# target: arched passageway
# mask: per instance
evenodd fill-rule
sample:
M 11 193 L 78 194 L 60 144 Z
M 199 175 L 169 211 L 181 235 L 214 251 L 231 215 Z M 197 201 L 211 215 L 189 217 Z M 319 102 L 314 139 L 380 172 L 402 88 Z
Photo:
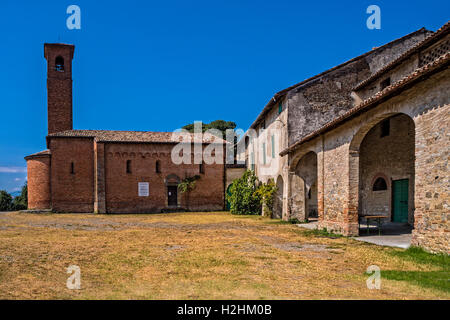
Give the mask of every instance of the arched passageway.
M 394 114 L 378 120 L 367 132 L 361 131 L 354 136 L 354 141 L 362 141 L 358 144 L 352 142 L 351 149 L 354 158 L 358 158 L 357 162 L 350 163 L 350 173 L 357 177 L 357 199 L 357 207 L 359 219 L 365 220 L 366 216 L 376 215 L 385 217 L 384 222 L 392 222 L 413 224 L 414 218 L 415 155 L 415 125 L 412 119 L 404 114 Z M 350 179 L 350 184 L 354 180 Z
M 317 176 L 317 154 L 311 151 L 302 157 L 297 164 L 292 179 L 291 214 L 291 218 L 296 218 L 302 221 L 308 219 L 318 217 L 318 199 Z

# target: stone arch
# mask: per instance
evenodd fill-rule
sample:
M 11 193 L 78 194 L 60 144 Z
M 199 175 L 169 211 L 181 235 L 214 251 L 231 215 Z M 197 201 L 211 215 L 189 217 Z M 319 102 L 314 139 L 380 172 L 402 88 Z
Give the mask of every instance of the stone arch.
M 296 218 L 302 221 L 311 218 L 318 218 L 318 181 L 317 183 L 318 175 L 318 160 L 317 153 L 313 151 L 308 151 L 297 157 L 298 161 L 292 171 L 291 184 L 291 194 L 290 198 L 291 218 Z
M 408 185 L 408 207 L 407 222 L 412 224 L 414 217 L 414 192 L 415 170 L 415 122 L 408 114 L 395 112 L 391 112 L 375 116 L 358 130 L 353 137 L 349 147 L 349 194 L 348 217 L 350 233 L 355 234 L 359 232 L 357 226 L 359 218 L 368 215 L 380 215 L 387 216 L 386 220 L 397 222 L 399 214 L 399 204 L 395 208 L 394 204 L 398 199 L 397 189 L 394 185 L 401 180 Z M 386 190 L 373 191 L 373 183 L 380 177 L 386 181 Z M 382 134 L 383 128 L 387 124 L 389 133 L 386 137 Z
M 284 182 L 283 178 L 280 174 L 276 180 L 276 184 L 277 190 L 274 196 L 273 211 L 273 218 L 277 218 L 281 219 L 283 215 L 283 208 L 284 188 Z

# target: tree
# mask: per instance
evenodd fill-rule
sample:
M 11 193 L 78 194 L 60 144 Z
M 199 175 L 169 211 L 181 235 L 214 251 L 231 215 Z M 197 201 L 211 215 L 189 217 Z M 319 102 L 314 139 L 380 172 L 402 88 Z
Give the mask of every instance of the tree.
M 191 177 L 187 177 L 178 184 L 178 189 L 179 189 L 181 193 L 185 193 L 186 195 L 186 200 L 187 210 L 189 210 L 190 194 L 195 188 L 196 186 L 196 181 L 200 179 L 200 175 L 196 175 Z
M 28 207 L 28 201 L 27 188 L 27 184 L 25 184 L 22 188 L 21 195 L 14 198 L 13 201 L 12 206 L 14 210 L 26 210 Z
M 12 209 L 12 197 L 9 193 L 4 190 L 0 190 L 0 211 L 8 211 Z
M 230 204 L 230 210 L 232 214 L 245 215 L 257 215 L 261 213 L 261 198 L 260 194 L 256 192 L 260 183 L 257 178 L 253 171 L 246 171 L 241 178 L 235 180 L 232 184 L 230 190 L 230 194 L 226 195 L 228 200 Z
M 226 130 L 230 129 L 233 130 L 236 128 L 236 123 L 231 121 L 218 120 L 214 120 L 216 121 L 213 121 L 208 124 L 202 124 L 202 132 L 204 132 L 210 129 L 214 129 L 218 130 L 222 133 L 222 137 L 220 138 L 226 138 Z M 183 129 L 187 130 L 189 132 L 193 133 L 194 131 L 194 124 L 188 124 L 183 127 Z

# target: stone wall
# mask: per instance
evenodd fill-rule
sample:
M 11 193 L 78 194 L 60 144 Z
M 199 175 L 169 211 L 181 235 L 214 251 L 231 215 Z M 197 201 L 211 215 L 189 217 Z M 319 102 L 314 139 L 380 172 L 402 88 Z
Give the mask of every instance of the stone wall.
M 378 159 L 386 170 L 384 174 L 395 179 L 414 175 L 414 197 L 410 196 L 415 202 L 409 206 L 414 212 L 413 244 L 437 252 L 450 252 L 450 225 L 449 221 L 450 183 L 449 170 L 450 128 L 450 71 L 447 69 L 432 76 L 373 108 L 367 111 L 319 137 L 303 145 L 288 157 L 296 159 L 310 150 L 316 150 L 318 155 L 319 209 L 319 226 L 348 235 L 358 235 L 358 212 L 363 209 L 361 202 L 364 197 L 364 191 L 361 187 L 360 171 L 369 180 L 374 178 L 381 170 L 375 162 L 367 162 L 366 156 L 373 155 L 377 150 L 381 157 L 383 153 L 386 160 Z M 393 142 L 388 146 L 374 141 L 380 122 L 395 115 L 391 129 Z M 412 149 L 415 153 L 414 169 L 407 165 L 405 169 L 387 163 L 391 161 L 410 163 Z M 412 124 L 408 118 L 414 120 L 415 130 L 414 140 L 412 136 Z M 365 147 L 363 142 L 366 137 L 372 141 Z M 402 132 L 408 132 L 410 136 L 395 136 Z M 415 140 L 415 148 L 410 144 Z
M 392 61 L 414 45 L 423 40 L 429 32 L 422 30 L 411 35 L 369 52 L 365 55 L 359 57 L 354 60 L 344 64 L 320 77 L 293 89 L 287 95 L 289 112 L 288 119 L 289 145 L 291 145 L 305 136 L 321 127 L 347 111 L 354 106 L 354 101 L 351 94 L 353 89 L 356 85 L 376 72 L 386 64 Z
M 449 81 L 450 77 L 447 72 L 447 86 L 440 88 L 441 99 L 446 94 L 446 102 L 441 100 L 425 112 L 421 114 L 415 119 L 416 127 L 416 155 L 415 172 L 416 176 L 415 191 L 415 219 L 413 235 L 413 244 L 422 246 L 432 251 L 450 253 L 450 128 L 450 108 L 448 96 L 450 89 Z
M 408 222 L 413 224 L 414 206 L 414 147 L 414 123 L 411 118 L 405 115 L 398 115 L 388 119 L 390 126 L 390 131 L 388 136 L 381 137 L 382 124 L 381 122 L 376 125 L 368 132 L 363 141 L 360 148 L 359 174 L 360 174 L 359 215 L 383 215 L 388 217 L 389 222 L 392 216 L 392 181 L 396 180 L 405 179 L 409 179 L 409 209 Z M 377 178 L 381 178 L 385 180 L 387 185 L 387 190 L 383 191 L 373 191 L 373 186 Z

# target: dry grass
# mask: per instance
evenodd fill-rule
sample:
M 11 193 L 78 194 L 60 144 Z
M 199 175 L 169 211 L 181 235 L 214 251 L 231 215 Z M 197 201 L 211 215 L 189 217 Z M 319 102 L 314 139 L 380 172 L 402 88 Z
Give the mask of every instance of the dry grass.
M 395 249 L 379 247 L 344 238 L 332 239 L 311 235 L 294 225 L 277 224 L 262 217 L 246 217 L 214 212 L 147 215 L 104 215 L 0 213 L 0 299 L 440 299 L 450 298 L 447 292 L 419 287 L 407 282 L 382 279 L 382 290 L 367 290 L 365 270 L 370 265 L 376 264 L 383 270 L 430 271 L 430 267 L 390 254 Z M 81 268 L 82 290 L 70 290 L 66 288 L 66 268 L 70 265 L 77 265 Z

